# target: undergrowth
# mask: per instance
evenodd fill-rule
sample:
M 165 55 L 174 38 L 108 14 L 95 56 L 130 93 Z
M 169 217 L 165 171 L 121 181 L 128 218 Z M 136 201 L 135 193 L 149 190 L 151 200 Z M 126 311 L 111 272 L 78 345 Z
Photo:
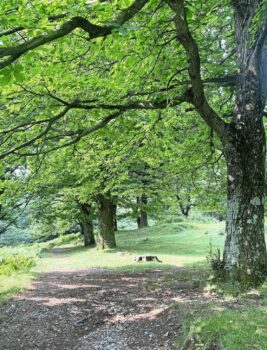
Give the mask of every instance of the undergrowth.
M 16 247 L 4 247 L 0 248 L 0 275 L 9 276 L 13 274 L 13 273 L 29 271 L 29 269 L 35 265 L 37 261 L 43 254 L 47 250 L 59 245 L 71 243 L 75 245 L 81 243 L 81 239 L 79 234 L 68 234 L 70 235 L 61 236 L 55 239 L 48 242 L 39 243 L 29 246 L 23 245 Z
M 35 253 L 33 252 L 29 252 L 25 250 L 25 252 L 22 248 L 21 250 L 14 250 L 4 254 L 4 255 L 0 256 L 0 275 L 10 275 L 15 272 L 20 271 L 26 271 L 30 269 L 35 263 L 37 257 Z

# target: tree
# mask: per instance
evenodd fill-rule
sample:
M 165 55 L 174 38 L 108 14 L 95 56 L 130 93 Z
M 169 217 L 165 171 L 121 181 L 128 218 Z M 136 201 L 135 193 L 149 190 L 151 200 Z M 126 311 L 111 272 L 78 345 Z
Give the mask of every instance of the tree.
M 133 110 L 141 116 L 144 110 L 149 111 L 166 109 L 175 113 L 186 114 L 191 112 L 199 115 L 220 140 L 228 169 L 227 180 L 228 189 L 226 239 L 221 273 L 225 279 L 236 280 L 248 285 L 256 285 L 262 281 L 267 269 L 266 247 L 264 237 L 265 142 L 263 119 L 266 93 L 264 80 L 266 76 L 263 64 L 265 60 L 264 48 L 267 32 L 265 1 L 236 0 L 230 3 L 223 0 L 220 9 L 214 0 L 189 2 L 181 0 L 148 1 L 136 0 L 121 11 L 114 10 L 112 2 L 105 4 L 108 16 L 102 13 L 98 4 L 92 10 L 93 16 L 100 16 L 97 25 L 86 19 L 88 12 L 80 2 L 77 7 L 85 16 L 68 18 L 70 14 L 51 15 L 40 6 L 35 10 L 55 28 L 33 37 L 27 26 L 19 26 L 1 33 L 8 45 L 0 47 L 1 67 L 5 67 L 3 71 L 4 81 L 20 80 L 21 66 L 11 64 L 20 58 L 22 65 L 27 65 L 27 53 L 48 43 L 48 53 L 36 54 L 39 59 L 59 57 L 57 50 L 52 44 L 59 39 L 64 48 L 65 56 L 70 54 L 69 47 L 73 47 L 74 39 L 68 35 L 78 28 L 81 41 L 76 45 L 78 57 L 82 55 L 83 42 L 87 39 L 83 33 L 89 34 L 89 41 L 93 42 L 90 58 L 77 64 L 73 76 L 60 60 L 61 72 L 51 65 L 47 71 L 47 78 L 43 87 L 35 79 L 42 76 L 33 61 L 29 65 L 37 75 L 30 77 L 33 87 L 37 84 L 38 88 L 33 89 L 15 87 L 2 98 L 4 110 L 1 120 L 4 138 L 1 159 L 13 154 L 33 155 L 74 144 L 89 134 L 116 120 L 121 120 L 122 115 L 126 116 L 124 123 L 120 122 L 123 131 Z M 6 117 L 11 108 L 9 98 L 13 93 L 12 103 L 16 102 L 21 107 L 15 111 L 22 119 L 7 127 Z M 17 32 L 26 31 L 24 42 L 16 43 Z M 92 113 L 92 119 L 81 122 L 82 111 Z M 72 85 L 77 75 L 83 77 L 79 82 L 80 91 Z M 19 96 L 23 93 L 30 101 L 25 106 Z M 50 112 L 50 117 L 39 117 L 36 108 L 46 114 Z M 113 24 L 107 24 L 112 10 L 115 14 Z M 20 18 L 14 9 L 11 20 Z M 94 62 L 102 66 L 93 73 Z M 92 92 L 89 76 L 97 88 Z M 127 22 L 131 20 L 138 27 L 133 29 Z M 9 17 L 10 12 L 5 2 L 4 9 Z M 233 86 L 236 86 L 235 103 L 233 97 Z M 234 25 L 234 38 L 228 35 L 232 30 Z M 58 82 L 49 80 L 58 76 Z M 59 83 L 66 76 L 65 84 Z M 68 123 L 63 121 L 69 116 Z M 66 1 L 69 7 L 72 1 Z M 210 55 L 205 55 L 208 48 Z M 26 130 L 26 137 L 21 134 Z
M 147 196 L 144 193 L 140 196 L 142 197 L 137 197 L 137 205 L 140 206 L 141 206 L 138 218 L 137 219 L 138 228 L 143 228 L 148 226 L 148 217 L 147 213 L 146 208 L 145 208 L 148 202 Z
M 100 245 L 102 249 L 107 248 L 115 248 L 116 246 L 116 242 L 114 232 L 114 213 L 113 208 L 114 204 L 112 196 L 109 190 L 108 192 L 104 193 L 98 194 L 97 198 L 98 206 L 98 217 L 99 223 L 100 241 L 101 239 Z
M 223 145 L 228 169 L 228 186 L 227 231 L 223 262 L 224 275 L 247 284 L 256 284 L 263 280 L 266 270 L 266 247 L 264 237 L 264 195 L 265 173 L 265 133 L 263 122 L 264 98 L 262 88 L 262 65 L 263 47 L 267 32 L 265 24 L 258 26 L 256 33 L 251 27 L 256 15 L 263 10 L 259 6 L 265 4 L 260 1 L 251 2 L 242 0 L 233 2 L 238 71 L 235 109 L 231 123 L 225 123 L 210 106 L 205 95 L 201 74 L 201 67 L 198 47 L 188 25 L 186 11 L 183 1 L 176 1 L 168 0 L 167 2 L 176 15 L 175 22 L 177 38 L 185 50 L 189 63 L 189 74 L 192 86 L 190 92 L 189 100 L 209 126 L 215 130 Z
M 94 229 L 93 224 L 93 218 L 92 205 L 89 203 L 83 203 L 79 201 L 78 202 L 78 203 L 80 211 L 80 217 L 79 223 L 81 228 L 81 232 L 84 238 L 84 245 L 86 246 L 90 246 L 95 245 Z

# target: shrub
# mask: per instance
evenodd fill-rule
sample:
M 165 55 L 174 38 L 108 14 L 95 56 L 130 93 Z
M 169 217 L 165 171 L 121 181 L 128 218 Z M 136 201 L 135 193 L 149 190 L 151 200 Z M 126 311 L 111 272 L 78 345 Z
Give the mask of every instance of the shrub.
M 37 257 L 37 255 L 33 252 L 28 252 L 25 250 L 11 250 L 7 252 L 0 255 L 0 275 L 10 275 L 14 273 L 15 272 L 22 271 L 26 271 L 30 269 L 35 264 Z

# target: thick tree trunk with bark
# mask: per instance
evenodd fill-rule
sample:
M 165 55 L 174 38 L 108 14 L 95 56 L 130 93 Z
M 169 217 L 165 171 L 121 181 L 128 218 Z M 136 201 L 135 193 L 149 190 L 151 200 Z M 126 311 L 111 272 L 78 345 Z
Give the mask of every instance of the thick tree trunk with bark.
M 81 234 L 83 235 L 84 239 L 84 245 L 87 246 L 91 246 L 96 244 L 95 239 L 93 231 L 92 211 L 92 208 L 90 204 L 86 203 L 80 203 L 79 201 L 80 214 L 81 212 L 80 218 L 80 222 Z
M 114 231 L 114 205 L 112 197 L 110 193 L 110 192 L 103 194 L 99 194 L 97 198 L 98 204 L 98 208 L 99 230 L 100 246 L 102 249 L 107 248 L 114 248 L 116 247 L 116 243 Z
M 226 237 L 223 261 L 219 261 L 216 265 L 227 281 L 238 281 L 247 286 L 257 285 L 262 282 L 267 269 L 266 249 L 264 235 L 264 201 L 265 179 L 265 133 L 262 119 L 266 94 L 266 84 L 263 80 L 267 75 L 262 63 L 266 61 L 263 56 L 263 48 L 267 34 L 267 23 L 265 19 L 255 18 L 263 2 L 259 0 L 236 0 L 231 2 L 233 7 L 236 45 L 237 81 L 235 109 L 231 123 L 226 123 L 209 104 L 207 100 L 201 75 L 201 63 L 198 46 L 193 36 L 187 21 L 186 11 L 183 0 L 165 0 L 176 15 L 174 19 L 176 29 L 177 39 L 185 49 L 189 64 L 188 71 L 191 83 L 187 96 L 188 102 L 194 105 L 199 114 L 205 121 L 217 134 L 223 145 L 227 163 L 228 173 L 228 200 Z
M 137 205 L 141 207 L 138 218 L 137 219 L 137 224 L 139 229 L 141 228 L 148 227 L 148 216 L 145 208 L 148 202 L 147 196 L 144 194 L 143 193 L 141 197 L 137 197 Z
M 264 233 L 264 198 L 265 176 L 265 137 L 262 122 L 258 122 L 258 124 L 247 132 L 236 130 L 236 134 L 232 144 L 227 150 L 226 155 L 228 167 L 228 191 L 227 206 L 226 237 L 223 260 L 224 276 L 227 280 L 238 281 L 245 285 L 256 285 L 262 282 L 267 271 L 266 249 Z
M 223 140 L 228 170 L 228 207 L 227 211 L 226 236 L 223 261 L 224 273 L 227 279 L 238 281 L 247 286 L 260 284 L 264 279 L 267 269 L 267 261 L 264 231 L 264 208 L 266 144 L 263 120 L 264 100 L 262 76 L 262 46 L 266 36 L 264 31 L 259 31 L 258 37 L 254 45 L 250 47 L 250 28 L 258 3 L 244 0 L 234 2 L 235 28 L 237 47 L 237 60 L 239 70 L 237 80 L 236 102 L 233 120 L 228 129 L 228 137 Z

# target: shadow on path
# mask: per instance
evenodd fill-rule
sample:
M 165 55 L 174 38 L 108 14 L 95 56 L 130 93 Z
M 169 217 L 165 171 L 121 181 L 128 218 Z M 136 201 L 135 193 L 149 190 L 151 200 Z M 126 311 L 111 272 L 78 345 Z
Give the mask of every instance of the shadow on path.
M 189 280 L 177 277 L 186 274 L 188 279 L 188 270 L 180 268 L 173 271 L 154 270 L 130 273 L 113 270 L 97 269 L 69 271 L 55 271 L 44 274 L 38 279 L 32 282 L 31 286 L 26 292 L 15 296 L 0 306 L 0 350 L 16 350 L 20 349 L 29 350 L 83 350 L 87 349 L 141 350 L 171 349 L 175 339 L 182 331 L 182 319 L 177 308 L 173 307 L 174 303 L 187 304 L 193 309 L 197 303 L 204 303 L 208 304 L 216 298 L 204 293 Z

